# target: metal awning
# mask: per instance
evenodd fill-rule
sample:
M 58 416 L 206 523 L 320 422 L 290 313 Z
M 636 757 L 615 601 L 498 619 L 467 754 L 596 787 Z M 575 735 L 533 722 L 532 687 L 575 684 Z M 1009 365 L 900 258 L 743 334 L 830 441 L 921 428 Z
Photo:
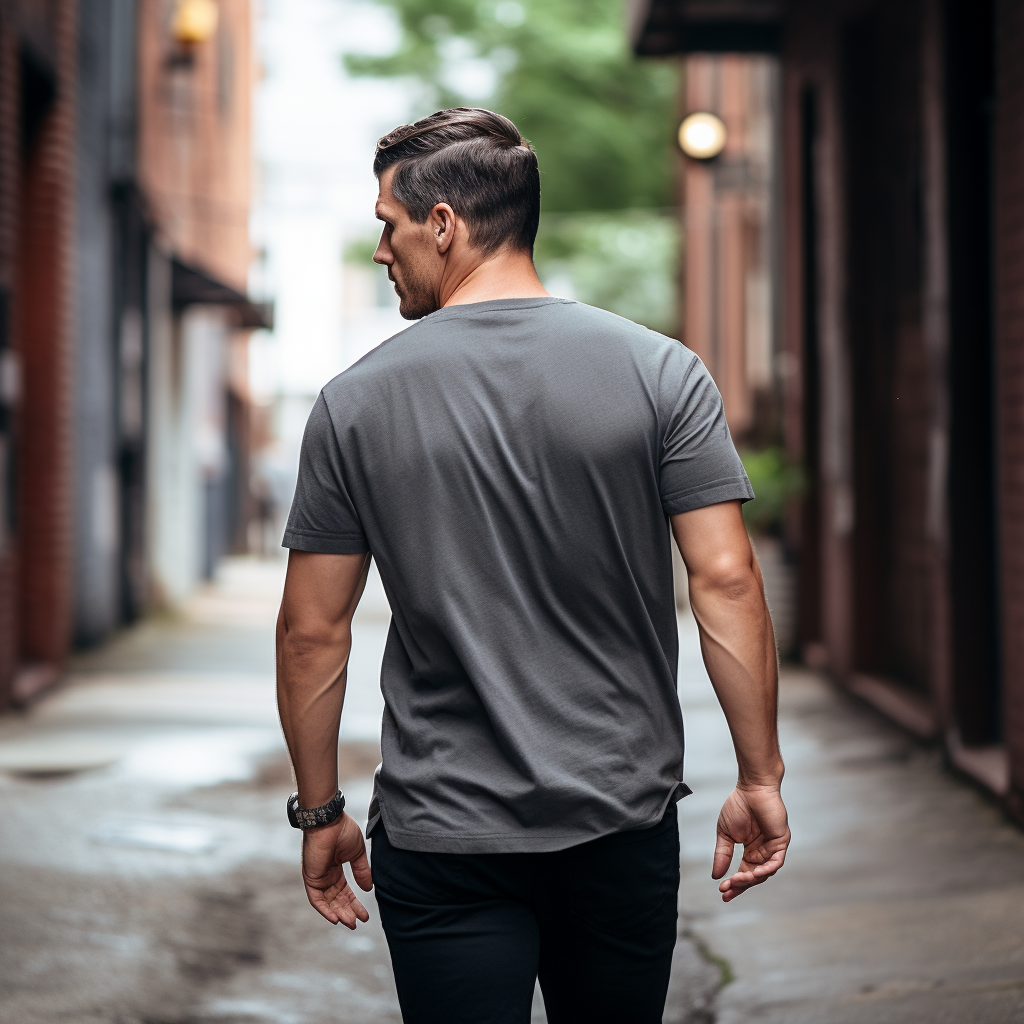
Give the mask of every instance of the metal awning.
M 256 303 L 243 293 L 218 280 L 214 276 L 195 266 L 186 264 L 177 258 L 172 258 L 172 304 L 177 310 L 194 304 L 211 304 L 231 307 L 238 314 L 238 326 L 242 328 L 260 328 L 273 329 L 273 303 Z
M 632 43 L 637 56 L 659 56 L 697 52 L 713 52 L 776 53 L 780 50 L 783 0 L 628 0 Z

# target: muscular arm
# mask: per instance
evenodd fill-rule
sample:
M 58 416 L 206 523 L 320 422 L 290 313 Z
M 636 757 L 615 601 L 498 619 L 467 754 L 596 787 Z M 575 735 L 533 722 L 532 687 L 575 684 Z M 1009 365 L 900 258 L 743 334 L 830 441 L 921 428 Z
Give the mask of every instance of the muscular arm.
M 367 577 L 370 555 L 331 555 L 291 551 L 283 599 L 277 626 L 277 689 L 280 718 L 296 775 L 300 807 L 311 808 L 327 803 L 337 790 L 338 735 L 347 677 L 352 618 Z M 357 920 L 367 921 L 369 916 L 346 881 L 343 864 L 350 861 L 355 879 L 365 891 L 372 883 L 361 830 L 345 813 L 332 824 L 303 832 L 303 878 L 310 904 L 329 921 L 355 928 Z
M 719 885 L 726 902 L 774 874 L 784 861 L 790 834 L 780 792 L 783 769 L 777 734 L 777 662 L 773 630 L 765 599 L 760 569 L 744 526 L 739 502 L 726 502 L 672 516 L 672 530 L 687 568 L 691 606 L 697 622 L 704 661 L 730 728 L 738 764 L 738 784 L 724 805 L 719 819 L 713 878 L 721 878 L 730 866 L 736 842 L 744 845 L 744 857 L 737 871 Z

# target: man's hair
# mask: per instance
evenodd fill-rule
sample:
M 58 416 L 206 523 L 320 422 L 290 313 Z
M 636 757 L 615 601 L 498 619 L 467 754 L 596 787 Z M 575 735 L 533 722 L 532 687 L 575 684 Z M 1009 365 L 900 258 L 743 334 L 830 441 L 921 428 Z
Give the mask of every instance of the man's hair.
M 405 207 L 414 221 L 423 223 L 436 203 L 446 202 L 468 224 L 471 244 L 490 254 L 505 245 L 532 253 L 540 216 L 540 182 L 537 155 L 509 118 L 485 109 L 461 107 L 439 111 L 412 124 L 398 127 L 378 140 L 373 168 L 378 179 L 387 168 L 398 165 L 391 184 L 394 197 Z

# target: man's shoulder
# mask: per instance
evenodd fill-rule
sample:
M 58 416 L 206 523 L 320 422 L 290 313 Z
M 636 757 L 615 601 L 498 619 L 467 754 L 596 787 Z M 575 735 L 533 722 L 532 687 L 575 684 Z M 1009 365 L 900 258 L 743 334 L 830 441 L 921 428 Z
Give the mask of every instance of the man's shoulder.
M 659 377 L 667 371 L 672 376 L 680 374 L 689 375 L 690 371 L 701 364 L 698 356 L 678 339 L 665 335 L 605 309 L 574 301 L 575 315 L 583 336 L 592 341 L 603 341 L 613 345 L 617 344 L 628 350 L 637 365 L 645 367 L 652 373 Z
M 606 309 L 581 302 L 575 301 L 567 305 L 569 315 L 592 328 L 608 334 L 618 336 L 648 347 L 680 346 L 677 340 L 657 332 L 645 326 Z

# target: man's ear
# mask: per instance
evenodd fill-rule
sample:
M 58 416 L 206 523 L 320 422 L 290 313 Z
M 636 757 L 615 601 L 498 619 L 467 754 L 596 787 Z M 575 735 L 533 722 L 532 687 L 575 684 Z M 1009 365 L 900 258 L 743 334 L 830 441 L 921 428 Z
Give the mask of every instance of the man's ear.
M 446 255 L 454 239 L 456 231 L 457 219 L 453 209 L 446 203 L 439 203 L 434 206 L 429 214 L 428 221 L 437 246 L 438 255 Z

